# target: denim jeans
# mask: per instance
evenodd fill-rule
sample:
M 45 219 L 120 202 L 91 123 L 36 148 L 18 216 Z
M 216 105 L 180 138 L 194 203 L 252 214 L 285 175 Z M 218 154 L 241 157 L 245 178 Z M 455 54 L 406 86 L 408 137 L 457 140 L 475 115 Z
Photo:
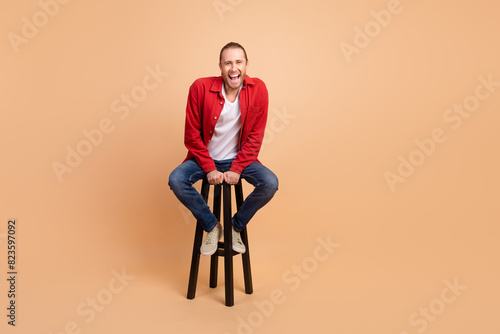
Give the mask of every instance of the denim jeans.
M 211 231 L 217 224 L 217 219 L 203 199 L 201 195 L 193 186 L 194 183 L 206 176 L 206 174 L 196 161 L 195 158 L 184 162 L 171 172 L 168 184 L 173 192 L 183 205 L 187 207 L 201 224 L 204 231 Z M 247 196 L 237 213 L 233 216 L 232 221 L 234 230 L 240 232 L 245 227 L 256 212 L 271 200 L 278 188 L 278 180 L 274 173 L 260 163 L 256 161 L 245 168 L 240 176 L 255 187 L 253 191 Z M 215 161 L 216 167 L 220 172 L 225 172 L 229 170 L 233 159 Z

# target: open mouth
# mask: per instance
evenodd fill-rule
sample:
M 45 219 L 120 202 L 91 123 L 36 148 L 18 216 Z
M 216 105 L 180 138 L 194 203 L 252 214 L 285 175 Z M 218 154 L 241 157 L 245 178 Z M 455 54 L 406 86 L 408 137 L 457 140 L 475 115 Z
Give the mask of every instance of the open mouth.
M 231 82 L 238 82 L 240 78 L 240 75 L 239 74 L 235 74 L 233 75 L 229 75 L 229 78 Z

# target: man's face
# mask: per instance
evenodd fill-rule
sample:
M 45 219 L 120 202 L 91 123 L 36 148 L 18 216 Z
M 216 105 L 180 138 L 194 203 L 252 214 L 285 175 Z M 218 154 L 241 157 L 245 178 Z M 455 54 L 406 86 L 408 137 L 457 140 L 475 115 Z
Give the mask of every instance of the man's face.
M 245 77 L 248 64 L 245 58 L 245 55 L 242 49 L 238 48 L 230 48 L 225 50 L 222 54 L 221 61 L 219 65 L 221 72 L 225 85 L 226 90 L 238 90 L 243 83 Z

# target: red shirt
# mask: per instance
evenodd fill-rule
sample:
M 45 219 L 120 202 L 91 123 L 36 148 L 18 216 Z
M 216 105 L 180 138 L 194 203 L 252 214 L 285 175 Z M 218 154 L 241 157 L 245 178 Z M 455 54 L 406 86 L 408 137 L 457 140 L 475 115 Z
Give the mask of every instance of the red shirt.
M 214 161 L 211 157 L 206 145 L 212 138 L 215 126 L 223 108 L 225 101 L 221 91 L 224 80 L 220 77 L 210 77 L 198 79 L 190 86 L 186 111 L 185 134 L 184 143 L 188 150 L 187 156 L 184 161 L 194 158 L 206 173 L 216 169 Z M 263 81 L 257 78 L 251 78 L 246 74 L 239 96 L 241 113 L 241 128 L 239 142 L 239 151 L 232 163 L 230 170 L 240 174 L 250 164 L 256 161 L 262 144 L 268 113 L 268 94 L 267 89 Z

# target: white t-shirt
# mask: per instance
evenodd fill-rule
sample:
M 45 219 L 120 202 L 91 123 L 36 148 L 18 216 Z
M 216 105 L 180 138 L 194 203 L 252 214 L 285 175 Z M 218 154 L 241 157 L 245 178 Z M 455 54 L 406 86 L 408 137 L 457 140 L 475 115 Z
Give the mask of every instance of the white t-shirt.
M 239 150 L 239 141 L 241 126 L 241 114 L 239 98 L 239 94 L 241 90 L 241 87 L 234 102 L 229 102 L 226 97 L 224 86 L 224 83 L 222 86 L 222 94 L 225 99 L 224 105 L 215 127 L 213 136 L 207 146 L 211 157 L 215 160 L 222 160 L 235 158 Z

